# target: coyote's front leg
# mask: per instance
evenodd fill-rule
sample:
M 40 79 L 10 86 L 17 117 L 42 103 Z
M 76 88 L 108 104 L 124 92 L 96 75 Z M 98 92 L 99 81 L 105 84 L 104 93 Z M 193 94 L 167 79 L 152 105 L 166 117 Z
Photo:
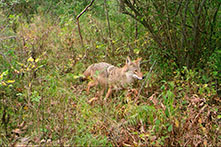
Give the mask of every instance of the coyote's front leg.
M 111 95 L 112 91 L 112 86 L 110 86 L 105 97 L 105 102 L 107 98 Z

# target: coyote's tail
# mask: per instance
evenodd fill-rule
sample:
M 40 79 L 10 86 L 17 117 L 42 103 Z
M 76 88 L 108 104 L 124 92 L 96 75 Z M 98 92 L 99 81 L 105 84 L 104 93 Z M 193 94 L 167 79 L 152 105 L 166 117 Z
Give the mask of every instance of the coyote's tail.
M 85 75 L 75 75 L 74 78 L 75 80 L 79 80 L 81 82 L 85 82 L 83 81 L 88 80 L 83 76 Z
M 87 79 L 84 77 L 79 77 L 79 81 L 82 82 L 86 81 Z
M 79 77 L 80 82 L 84 82 L 84 81 L 88 80 L 88 78 L 91 74 L 91 69 L 90 68 L 92 67 L 88 67 L 88 69 L 86 69 L 86 70 L 83 74 L 83 75 Z

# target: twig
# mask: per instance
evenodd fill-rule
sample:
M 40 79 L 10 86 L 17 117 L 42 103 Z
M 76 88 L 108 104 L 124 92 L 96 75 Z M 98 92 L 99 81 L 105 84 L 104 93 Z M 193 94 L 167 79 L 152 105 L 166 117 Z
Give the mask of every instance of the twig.
M 148 29 L 151 34 L 153 38 L 159 46 L 160 48 L 165 49 L 165 48 L 162 44 L 162 39 L 159 34 L 155 33 L 154 34 L 154 29 L 150 22 L 149 23 L 149 19 L 141 19 L 139 18 L 144 18 L 144 15 L 137 10 L 129 0 L 124 0 L 124 3 L 133 11 L 135 15 L 134 15 L 126 10 L 124 11 L 123 12 L 123 13 L 128 15 L 130 16 L 142 24 L 143 24 L 144 27 Z
M 5 57 L 5 59 L 10 65 L 12 68 L 12 65 L 10 61 L 6 56 L 5 54 L 0 51 L 0 56 L 1 54 L 4 59 Z
M 6 37 L 0 38 L 0 42 L 4 40 L 11 39 L 12 38 L 16 38 L 16 36 L 10 36 Z
M 80 16 L 87 11 L 88 8 L 92 5 L 95 0 L 91 0 L 90 4 L 87 6 L 85 8 L 76 18 L 78 27 L 78 31 L 80 36 L 82 46 L 84 46 L 83 42 L 83 38 L 81 34 L 79 20 Z
M 145 85 L 150 76 L 150 72 L 151 73 L 153 68 L 156 63 L 156 60 L 155 60 L 149 71 L 148 75 L 147 75 L 145 80 L 142 84 L 138 94 L 138 98 L 139 97 L 142 89 L 143 89 L 144 85 L 144 83 Z
M 108 41 L 110 42 L 112 49 L 112 54 L 114 57 L 115 49 L 112 39 L 112 34 L 110 22 L 109 17 L 109 13 L 107 5 L 106 0 L 104 0 L 104 6 L 106 18 L 108 27 L 108 34 L 109 36 Z M 106 54 L 107 56 L 107 51 Z

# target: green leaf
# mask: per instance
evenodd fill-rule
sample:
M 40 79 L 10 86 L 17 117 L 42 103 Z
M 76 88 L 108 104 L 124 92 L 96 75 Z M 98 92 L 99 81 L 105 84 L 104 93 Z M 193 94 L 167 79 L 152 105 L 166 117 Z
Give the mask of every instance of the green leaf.
M 135 54 L 139 54 L 140 50 L 141 49 L 135 48 L 134 51 Z
M 213 73 L 213 76 L 217 76 L 218 74 L 217 70 L 216 72 L 215 70 Z
M 168 128 L 168 130 L 170 133 L 173 129 L 172 123 Z
M 171 89 L 173 90 L 175 86 L 174 82 L 173 81 L 168 83 L 169 84 Z
M 158 118 L 155 122 L 156 125 L 160 125 L 160 120 Z
M 167 94 L 168 98 L 173 98 L 174 97 L 174 93 L 169 90 L 168 89 Z
M 165 110 L 165 113 L 168 118 L 169 116 L 169 111 L 167 107 Z

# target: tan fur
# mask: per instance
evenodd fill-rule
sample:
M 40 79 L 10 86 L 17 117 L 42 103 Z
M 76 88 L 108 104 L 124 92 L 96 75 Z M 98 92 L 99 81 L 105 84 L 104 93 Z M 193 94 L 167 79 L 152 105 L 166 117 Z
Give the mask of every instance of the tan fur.
M 101 97 L 103 94 L 105 89 L 108 88 L 108 91 L 105 97 L 106 98 L 108 98 L 111 94 L 113 89 L 118 89 L 125 88 L 128 84 L 132 83 L 135 79 L 139 79 L 139 80 L 143 79 L 143 75 L 141 71 L 140 73 L 140 64 L 141 58 L 139 58 L 136 60 L 132 62 L 130 58 L 128 57 L 127 56 L 126 64 L 121 68 L 116 67 L 110 64 L 103 62 L 97 63 L 90 65 L 84 73 L 85 78 L 89 79 L 90 78 L 92 79 L 88 84 L 87 90 L 86 90 L 89 95 L 90 88 L 99 85 L 101 85 L 102 89 L 100 93 Z

